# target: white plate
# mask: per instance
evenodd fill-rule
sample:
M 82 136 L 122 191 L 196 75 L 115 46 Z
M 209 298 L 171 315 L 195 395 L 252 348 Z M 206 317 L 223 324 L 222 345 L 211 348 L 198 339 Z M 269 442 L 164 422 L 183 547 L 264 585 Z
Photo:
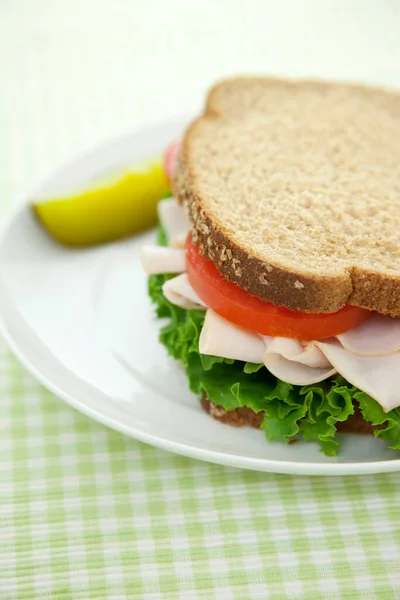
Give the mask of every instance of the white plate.
M 216 422 L 203 412 L 198 399 L 189 392 L 185 377 L 179 365 L 167 356 L 166 351 L 157 341 L 159 324 L 154 317 L 146 289 L 146 278 L 139 265 L 138 251 L 143 242 L 154 239 L 154 232 L 122 242 L 85 250 L 71 250 L 54 243 L 31 215 L 28 197 L 8 222 L 0 241 L 0 322 L 4 336 L 21 363 L 50 390 L 75 408 L 106 425 L 144 442 L 187 456 L 236 467 L 282 473 L 331 475 L 373 473 L 398 470 L 400 466 L 399 454 L 388 450 L 382 442 L 371 437 L 343 435 L 341 452 L 337 458 L 326 458 L 315 444 L 298 443 L 288 446 L 281 443 L 267 443 L 262 432 L 248 428 L 234 429 Z M 45 195 L 53 190 L 94 179 L 99 175 L 159 154 L 170 141 L 180 135 L 184 122 L 161 125 L 114 141 L 92 151 L 61 169 L 30 197 Z

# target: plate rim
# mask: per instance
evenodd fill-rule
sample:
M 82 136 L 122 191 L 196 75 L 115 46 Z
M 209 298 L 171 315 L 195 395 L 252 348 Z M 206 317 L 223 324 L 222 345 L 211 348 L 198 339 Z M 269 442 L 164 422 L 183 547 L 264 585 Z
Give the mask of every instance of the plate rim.
M 124 423 L 123 419 L 119 420 L 96 410 L 75 398 L 52 381 L 50 376 L 45 374 L 35 360 L 35 353 L 31 356 L 6 320 L 3 299 L 0 299 L 0 334 L 12 353 L 28 372 L 47 389 L 78 411 L 108 427 L 144 443 L 187 457 L 235 468 L 265 472 L 295 475 L 332 476 L 374 474 L 400 471 L 400 458 L 376 461 L 317 463 L 309 461 L 296 462 L 266 458 L 247 457 L 242 455 L 232 454 L 174 441 L 169 438 L 144 432 L 138 428 Z M 51 178 L 55 178 L 64 170 L 105 150 L 114 143 L 132 139 L 147 132 L 156 132 L 159 128 L 174 125 L 182 127 L 190 119 L 184 117 L 160 122 L 101 142 L 79 153 L 54 169 L 29 193 L 23 194 L 3 221 L 0 231 L 0 256 L 3 251 L 4 240 L 9 229 L 28 208 L 31 199 L 35 194 L 35 190 L 46 184 Z M 29 333 L 29 327 L 21 316 L 21 321 Z M 37 338 L 36 343 L 44 347 L 43 343 Z M 72 372 L 63 367 L 73 377 Z M 101 391 L 96 390 L 100 395 Z

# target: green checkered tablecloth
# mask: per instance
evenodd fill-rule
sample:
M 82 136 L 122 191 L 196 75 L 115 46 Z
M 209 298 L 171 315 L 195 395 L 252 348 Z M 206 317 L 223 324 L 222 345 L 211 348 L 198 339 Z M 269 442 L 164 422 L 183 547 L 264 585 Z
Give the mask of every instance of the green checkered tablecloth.
M 400 474 L 342 478 L 282 476 L 236 470 L 187 459 L 141 444 L 86 418 L 52 395 L 29 376 L 0 341 L 0 600 L 47 599 L 211 599 L 354 598 L 386 600 L 400 598 Z M 242 0 L 205 0 L 197 5 L 183 0 L 134 2 L 130 0 L 68 0 L 1 0 L 0 5 L 0 211 L 5 215 L 11 200 L 73 154 L 103 139 L 196 108 L 207 84 L 224 73 L 253 71 L 321 75 L 371 80 L 397 85 L 400 53 L 398 4 L 385 0 L 337 2 Z
M 147 446 L 106 428 L 71 409 L 37 384 L 2 347 L 0 356 L 1 406 L 0 509 L 0 595 L 1 599 L 62 598 L 214 599 L 316 598 L 398 599 L 400 591 L 400 490 L 398 474 L 343 478 L 291 477 L 236 470 L 187 459 Z

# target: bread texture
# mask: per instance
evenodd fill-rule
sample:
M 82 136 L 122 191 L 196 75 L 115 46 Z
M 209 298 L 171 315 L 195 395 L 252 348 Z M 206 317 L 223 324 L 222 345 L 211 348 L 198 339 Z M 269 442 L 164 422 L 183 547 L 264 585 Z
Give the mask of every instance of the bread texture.
M 295 310 L 318 313 L 332 313 L 349 304 L 400 317 L 400 94 L 365 86 L 311 81 L 290 81 L 265 78 L 239 78 L 220 82 L 208 95 L 204 114 L 189 127 L 184 137 L 173 184 L 174 193 L 185 209 L 193 225 L 192 235 L 202 254 L 211 259 L 224 277 L 262 299 Z

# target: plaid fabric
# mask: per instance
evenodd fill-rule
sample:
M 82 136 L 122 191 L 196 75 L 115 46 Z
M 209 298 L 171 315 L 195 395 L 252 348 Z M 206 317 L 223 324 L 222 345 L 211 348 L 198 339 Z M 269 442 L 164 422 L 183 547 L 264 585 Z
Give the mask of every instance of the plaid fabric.
M 348 478 L 294 477 L 239 471 L 186 459 L 147 446 L 107 429 L 70 408 L 33 381 L 0 342 L 0 599 L 47 599 L 209 599 L 354 598 L 387 600 L 400 597 L 400 474 Z M 223 73 L 238 71 L 277 71 L 373 79 L 392 84 L 398 76 L 399 42 L 395 2 L 343 3 L 339 11 L 333 3 L 253 1 L 237 0 L 205 1 L 194 11 L 192 3 L 182 0 L 135 2 L 19 0 L 0 1 L 0 210 L 4 215 L 13 198 L 72 154 L 100 140 L 196 106 L 206 85 Z M 282 30 L 291 44 L 283 51 Z M 243 37 L 243 27 L 252 33 Z M 290 53 L 297 62 L 287 62 Z
M 398 474 L 343 478 L 281 476 L 235 470 L 187 459 L 144 445 L 101 426 L 60 402 L 33 380 L 2 345 L 0 368 L 1 393 L 0 520 L 0 595 L 1 599 L 62 598 L 214 599 L 317 598 L 398 598 L 400 589 L 400 490 Z

